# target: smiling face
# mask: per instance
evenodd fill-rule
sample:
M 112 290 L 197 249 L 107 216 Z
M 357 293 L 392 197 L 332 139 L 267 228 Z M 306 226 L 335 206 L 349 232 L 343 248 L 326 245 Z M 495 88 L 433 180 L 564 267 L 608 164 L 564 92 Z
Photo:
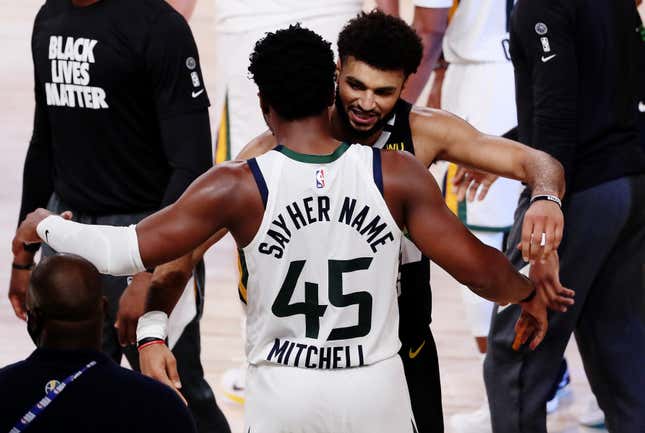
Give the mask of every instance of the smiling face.
M 389 118 L 400 96 L 406 78 L 403 70 L 383 70 L 373 67 L 362 61 L 356 60 L 353 56 L 349 56 L 342 61 L 339 73 L 336 109 L 341 119 L 346 123 L 346 127 L 354 132 L 357 137 L 368 137 L 380 130 Z

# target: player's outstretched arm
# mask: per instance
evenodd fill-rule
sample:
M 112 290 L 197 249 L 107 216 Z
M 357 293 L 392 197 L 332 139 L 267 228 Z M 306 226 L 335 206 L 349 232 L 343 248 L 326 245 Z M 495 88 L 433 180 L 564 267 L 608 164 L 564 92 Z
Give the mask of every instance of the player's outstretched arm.
M 24 243 L 44 241 L 57 251 L 77 254 L 92 262 L 101 272 L 116 275 L 130 275 L 177 258 L 189 252 L 201 244 L 219 229 L 226 227 L 236 229 L 245 218 L 232 218 L 241 205 L 252 205 L 247 202 L 253 186 L 250 171 L 243 161 L 221 165 L 212 169 L 194 182 L 177 202 L 146 218 L 135 226 L 121 227 L 80 224 L 55 216 L 43 209 L 39 209 L 28 216 L 19 228 L 13 242 L 13 249 L 19 248 Z M 243 237 L 249 235 L 241 230 Z
M 229 232 L 225 229 L 220 229 L 191 253 L 173 261 L 157 267 L 154 272 L 151 285 L 154 289 L 149 292 L 145 311 L 163 311 L 169 315 L 182 293 L 186 284 L 191 277 L 194 266 L 201 260 L 208 249 L 220 240 Z M 247 144 L 235 158 L 237 160 L 246 160 L 262 155 L 276 146 L 276 140 L 270 131 L 266 131 Z
M 438 186 L 428 171 L 411 156 L 402 152 L 392 152 L 382 154 L 385 198 L 389 203 L 397 203 L 390 208 L 402 214 L 394 217 L 405 225 L 413 241 L 425 255 L 429 257 L 447 271 L 460 282 L 468 286 L 478 295 L 502 304 L 519 302 L 531 294 L 533 287 L 530 281 L 515 270 L 500 252 L 483 244 L 471 234 L 445 205 Z
M 563 167 L 557 160 L 546 153 L 505 138 L 483 134 L 462 119 L 444 111 L 415 108 L 415 112 L 411 119 L 416 152 L 421 162 L 427 165 L 436 159 L 447 160 L 468 167 L 486 171 L 502 177 L 520 180 L 528 185 L 534 197 L 545 195 L 562 198 L 565 192 L 565 180 Z M 558 248 L 562 238 L 564 223 L 563 214 L 558 204 L 548 200 L 540 200 L 532 203 L 525 216 L 522 233 L 522 253 L 526 261 L 541 260 Z

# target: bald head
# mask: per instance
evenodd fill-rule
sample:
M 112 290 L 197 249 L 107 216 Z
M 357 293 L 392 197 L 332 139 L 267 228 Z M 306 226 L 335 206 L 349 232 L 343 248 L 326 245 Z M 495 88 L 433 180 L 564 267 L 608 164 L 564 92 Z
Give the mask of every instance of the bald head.
M 67 254 L 57 254 L 43 259 L 32 273 L 27 300 L 27 309 L 33 311 L 38 310 L 45 320 L 55 320 L 69 322 L 84 321 L 103 317 L 103 302 L 100 275 L 96 268 L 86 260 L 78 256 Z

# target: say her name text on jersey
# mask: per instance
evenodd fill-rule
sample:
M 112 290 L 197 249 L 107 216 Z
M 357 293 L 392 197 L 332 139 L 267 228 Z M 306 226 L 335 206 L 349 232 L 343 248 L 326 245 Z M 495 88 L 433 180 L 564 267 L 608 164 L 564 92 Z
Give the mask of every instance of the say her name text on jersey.
M 393 232 L 389 231 L 380 236 L 387 229 L 387 223 L 378 215 L 371 216 L 370 212 L 371 208 L 367 205 L 357 206 L 357 198 L 344 197 L 343 203 L 339 210 L 333 204 L 328 196 L 318 196 L 314 198 L 310 196 L 302 199 L 300 205 L 295 201 L 286 206 L 285 210 L 273 220 L 266 234 L 273 242 L 261 242 L 257 250 L 262 254 L 271 255 L 279 259 L 283 256 L 285 246 L 291 241 L 292 231 L 300 230 L 310 224 L 328 222 L 332 221 L 345 224 L 353 228 L 363 236 L 373 252 L 377 253 L 378 247 L 394 240 Z

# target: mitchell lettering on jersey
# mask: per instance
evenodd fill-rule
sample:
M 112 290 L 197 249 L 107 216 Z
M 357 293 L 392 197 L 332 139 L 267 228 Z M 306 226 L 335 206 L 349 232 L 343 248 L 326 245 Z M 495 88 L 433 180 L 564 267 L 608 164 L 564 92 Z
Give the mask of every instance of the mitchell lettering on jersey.
M 364 365 L 363 345 L 341 346 L 329 346 L 323 347 L 304 344 L 276 338 L 273 345 L 266 358 L 268 362 L 283 364 L 283 365 L 313 369 L 332 369 L 358 367 Z
M 106 101 L 106 93 L 104 89 L 94 86 L 89 86 L 90 80 L 90 65 L 95 63 L 94 49 L 98 42 L 92 39 L 67 37 L 51 35 L 50 40 L 48 57 L 51 62 L 51 82 L 45 82 L 45 89 L 47 105 L 54 106 L 76 108 L 105 109 L 109 107 Z
M 293 233 L 311 224 L 324 222 L 343 223 L 353 228 L 363 236 L 375 254 L 379 247 L 393 241 L 394 237 L 391 230 L 387 230 L 387 222 L 379 215 L 371 215 L 375 214 L 368 205 L 360 205 L 356 198 L 344 197 L 341 207 L 334 205 L 328 196 L 318 196 L 316 197 L 307 197 L 298 202 L 294 201 L 289 205 L 273 220 L 266 234 L 270 241 L 260 243 L 257 249 L 260 253 L 273 256 L 278 259 L 282 258 L 285 248 L 290 241 Z M 330 218 L 330 213 L 335 216 Z

